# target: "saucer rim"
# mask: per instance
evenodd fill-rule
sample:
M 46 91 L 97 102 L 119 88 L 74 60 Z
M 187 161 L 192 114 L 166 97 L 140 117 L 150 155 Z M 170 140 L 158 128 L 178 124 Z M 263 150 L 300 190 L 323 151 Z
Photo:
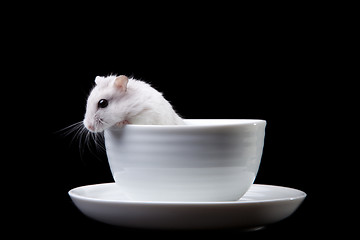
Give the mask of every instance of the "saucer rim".
M 93 184 L 76 187 L 68 191 L 68 195 L 72 198 L 94 202 L 113 203 L 125 204 L 158 205 L 238 205 L 263 203 L 267 203 L 287 201 L 293 201 L 302 200 L 306 198 L 307 194 L 303 191 L 293 188 L 281 186 L 264 184 L 252 184 L 249 190 L 254 186 L 257 187 L 278 188 L 277 189 L 281 188 L 285 190 L 292 191 L 297 194 L 292 197 L 276 198 L 271 199 L 255 200 L 247 200 L 241 201 L 241 198 L 237 200 L 233 201 L 171 201 L 152 201 L 136 200 L 132 200 L 106 199 L 96 198 L 85 196 L 75 192 L 79 190 L 79 189 L 95 187 L 107 186 L 112 185 L 116 185 L 116 182 L 111 182 L 107 183 Z

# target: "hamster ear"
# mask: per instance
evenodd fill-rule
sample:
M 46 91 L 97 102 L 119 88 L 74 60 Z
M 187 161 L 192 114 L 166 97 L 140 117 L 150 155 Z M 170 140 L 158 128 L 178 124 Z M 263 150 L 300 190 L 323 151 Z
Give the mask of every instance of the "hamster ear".
M 117 77 L 116 78 L 114 84 L 114 86 L 118 89 L 122 90 L 126 92 L 127 88 L 128 81 L 128 77 L 125 76 L 125 75 L 121 75 Z
M 102 78 L 103 77 L 97 76 L 96 75 L 95 82 L 97 86 L 99 83 Z

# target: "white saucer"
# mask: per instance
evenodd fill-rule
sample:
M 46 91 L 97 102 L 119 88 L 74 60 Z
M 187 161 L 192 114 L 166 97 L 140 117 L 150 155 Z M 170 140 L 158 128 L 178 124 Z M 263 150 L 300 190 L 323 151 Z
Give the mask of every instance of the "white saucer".
M 294 189 L 276 186 L 253 184 L 246 194 L 238 201 L 220 202 L 162 202 L 132 201 L 127 199 L 121 191 L 121 188 L 114 183 L 101 184 L 91 185 L 75 188 L 69 191 L 70 197 L 83 214 L 98 221 L 118 226 L 154 229 L 198 229 L 221 228 L 236 228 L 249 229 L 261 227 L 281 220 L 291 215 L 299 206 L 307 195 L 304 192 Z

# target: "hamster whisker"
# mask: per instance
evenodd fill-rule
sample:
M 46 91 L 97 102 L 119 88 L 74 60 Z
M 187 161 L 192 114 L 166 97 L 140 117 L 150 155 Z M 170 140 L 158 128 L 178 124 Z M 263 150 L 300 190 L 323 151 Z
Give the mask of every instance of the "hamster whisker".
M 77 130 L 73 132 L 75 132 L 73 137 L 72 142 L 77 138 L 79 140 L 79 144 L 81 144 L 81 141 L 83 137 L 87 130 L 83 124 L 79 124 L 77 127 Z M 79 146 L 80 148 L 80 145 Z
M 104 145 L 103 134 L 101 133 L 96 133 L 88 131 L 87 131 L 84 140 L 85 138 L 84 146 L 86 143 L 86 145 L 88 149 L 97 159 L 101 161 L 103 159 L 101 159 L 97 156 L 97 152 L 101 152 L 101 151 L 105 152 L 106 151 Z M 97 151 L 94 151 L 93 144 L 95 144 L 95 150 Z M 98 140 L 101 139 L 102 139 L 102 141 Z
M 107 122 L 100 118 L 99 121 L 100 123 L 104 123 L 107 124 Z
M 66 137 L 72 134 L 72 138 L 69 144 L 73 144 L 75 140 L 76 141 L 78 142 L 80 157 L 83 161 L 83 157 L 85 153 L 86 147 L 97 159 L 102 160 L 97 156 L 96 152 L 98 152 L 104 151 L 105 153 L 105 149 L 104 138 L 103 133 L 95 133 L 91 132 L 84 126 L 83 121 L 79 121 L 64 128 L 54 133 L 62 133 L 60 134 Z M 93 145 L 95 145 L 95 147 L 96 151 L 94 151 L 94 149 Z
M 65 136 L 67 136 L 75 131 L 79 130 L 77 129 L 83 126 L 83 121 L 78 121 L 80 122 L 77 122 L 68 126 L 57 131 L 54 133 L 60 133 Z
M 95 144 L 96 150 L 101 151 L 106 151 L 105 146 L 104 136 L 103 132 L 100 133 L 91 133 L 91 135 L 89 135 L 93 138 L 92 139 Z

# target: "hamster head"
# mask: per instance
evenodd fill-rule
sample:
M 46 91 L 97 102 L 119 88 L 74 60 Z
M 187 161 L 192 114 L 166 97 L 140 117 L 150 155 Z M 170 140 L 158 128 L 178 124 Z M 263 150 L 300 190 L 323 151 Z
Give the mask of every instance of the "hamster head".
M 116 124 L 121 124 L 126 121 L 125 116 L 127 115 L 118 108 L 118 104 L 123 98 L 126 95 L 128 80 L 127 76 L 121 75 L 120 76 L 96 77 L 95 81 L 96 85 L 92 90 L 88 98 L 86 107 L 86 111 L 85 116 L 83 122 L 84 126 L 91 132 L 101 132 L 106 129 Z

